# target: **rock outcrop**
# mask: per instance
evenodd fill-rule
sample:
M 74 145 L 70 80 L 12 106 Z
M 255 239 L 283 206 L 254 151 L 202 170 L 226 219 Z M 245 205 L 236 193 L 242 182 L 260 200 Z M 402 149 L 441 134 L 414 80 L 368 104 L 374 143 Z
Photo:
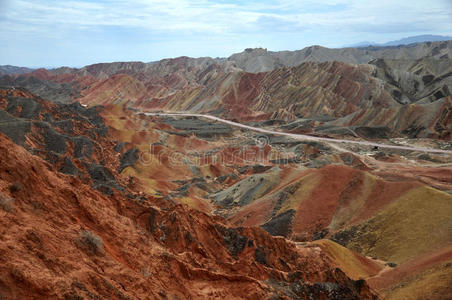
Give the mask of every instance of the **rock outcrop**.
M 110 197 L 94 190 L 76 178 L 56 172 L 48 163 L 15 144 L 4 135 L 0 133 L 0 199 L 1 203 L 0 284 L 0 296 L 5 299 L 92 298 L 138 299 L 153 298 L 166 299 L 175 297 L 179 299 L 208 298 L 240 298 L 255 299 L 283 297 L 295 299 L 376 299 L 375 295 L 363 280 L 351 280 L 317 247 L 300 247 L 289 241 L 272 237 L 260 228 L 231 228 L 220 220 L 181 205 L 175 205 L 148 198 L 141 203 L 116 195 Z

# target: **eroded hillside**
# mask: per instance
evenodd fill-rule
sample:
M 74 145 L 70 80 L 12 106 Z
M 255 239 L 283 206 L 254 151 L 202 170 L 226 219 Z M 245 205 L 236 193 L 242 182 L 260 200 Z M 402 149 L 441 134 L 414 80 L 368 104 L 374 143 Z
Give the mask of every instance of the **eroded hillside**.
M 315 46 L 293 52 L 271 52 L 264 49 L 249 49 L 225 59 L 179 57 L 151 63 L 132 62 L 95 64 L 81 68 L 38 69 L 0 77 L 0 102 L 0 195 L 2 215 L 0 297 L 5 298 L 60 298 L 197 299 L 201 298 L 254 299 L 443 299 L 451 295 L 452 231 L 452 150 L 451 41 L 392 47 L 329 49 Z M 201 115 L 207 114 L 236 122 L 230 123 Z M 172 111 L 193 115 L 168 115 Z
M 284 297 L 303 299 L 307 297 L 323 298 L 342 297 L 357 299 L 376 297 L 363 280 L 353 281 L 344 274 L 321 248 L 313 245 L 302 247 L 284 239 L 273 237 L 260 228 L 233 228 L 222 218 L 211 216 L 165 199 L 146 195 L 138 199 L 132 199 L 119 189 L 111 194 L 95 190 L 83 180 L 81 174 L 67 175 L 60 173 L 55 166 L 14 143 L 2 133 L 0 147 L 0 194 L 2 219 L 0 295 L 4 298 L 37 299 L 87 297 L 100 297 L 113 299 L 190 298 L 208 297 L 261 299 L 265 297 Z M 17 91 L 3 90 L 11 106 Z M 31 131 L 25 134 L 28 144 L 36 135 Z M 37 99 L 41 106 L 53 105 L 41 99 Z M 91 110 L 80 108 L 81 113 Z M 32 104 L 33 98 L 25 98 Z M 29 96 L 24 91 L 20 96 Z

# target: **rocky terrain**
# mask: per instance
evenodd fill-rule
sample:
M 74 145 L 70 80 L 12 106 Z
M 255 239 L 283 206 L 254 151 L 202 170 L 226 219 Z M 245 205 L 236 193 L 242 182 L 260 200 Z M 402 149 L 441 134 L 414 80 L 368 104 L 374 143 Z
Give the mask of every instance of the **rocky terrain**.
M 126 102 L 128 106 L 142 111 L 159 110 L 202 112 L 242 121 L 256 121 L 270 119 L 299 122 L 301 126 L 293 127 L 297 130 L 318 132 L 322 134 L 336 133 L 358 135 L 354 128 L 364 127 L 380 136 L 396 137 L 401 136 L 412 138 L 421 137 L 449 139 L 451 114 L 450 89 L 452 69 L 452 61 L 449 54 L 452 45 L 450 41 L 440 42 L 430 42 L 398 47 L 378 47 L 368 50 L 364 48 L 328 49 L 328 53 L 369 52 L 368 58 L 352 61 L 330 54 L 325 54 L 325 59 L 317 60 L 302 56 L 294 52 L 268 52 L 262 49 L 247 50 L 241 54 L 233 55 L 227 59 L 193 58 L 183 57 L 145 64 L 140 62 L 99 64 L 88 66 L 80 69 L 62 68 L 51 70 L 40 69 L 24 75 L 4 76 L 0 78 L 0 85 L 23 87 L 44 98 L 56 101 L 69 102 L 76 99 L 84 104 L 97 105 Z M 274 64 L 265 72 L 249 74 L 246 65 L 247 57 L 258 60 L 267 57 L 286 57 L 283 64 Z M 250 65 L 261 66 L 259 62 L 252 61 Z M 304 49 L 299 53 L 304 53 L 310 49 Z
M 121 188 L 113 175 L 118 174 L 124 166 L 117 170 L 118 159 L 107 154 L 114 149 L 102 138 L 109 135 L 95 108 L 86 109 L 77 104 L 57 105 L 35 97 L 26 91 L 2 90 L 3 103 L 7 102 L 1 130 L 27 149 L 22 148 L 2 133 L 0 147 L 1 163 L 0 170 L 0 198 L 2 217 L 0 294 L 4 299 L 21 298 L 110 298 L 119 299 L 140 298 L 239 298 L 260 299 L 264 297 L 302 299 L 309 298 L 328 298 L 372 299 L 376 297 L 364 281 L 350 279 L 320 247 L 313 245 L 302 247 L 284 239 L 272 237 L 261 228 L 233 228 L 223 219 L 194 210 L 164 198 L 144 195 L 132 198 L 128 187 Z M 83 137 L 82 129 L 89 133 L 80 149 L 70 135 L 58 126 L 68 120 L 76 123 L 71 132 Z M 101 187 L 97 192 L 90 183 L 119 187 L 113 193 Z M 71 158 L 87 168 L 88 177 L 72 163 Z M 21 128 L 21 122 L 27 124 L 27 129 L 15 136 L 10 132 Z M 99 149 L 103 152 L 104 161 L 94 166 Z M 62 167 L 52 155 L 65 155 Z M 44 114 L 48 117 L 48 121 L 38 121 Z M 73 143 L 74 149 L 63 149 Z M 122 164 L 125 159 L 126 153 L 119 160 Z M 70 118 L 64 119 L 64 115 L 70 113 Z
M 451 41 L 392 47 L 329 49 L 316 46 L 293 52 L 270 52 L 263 49 L 249 49 L 225 59 L 179 57 L 151 63 L 131 62 L 90 65 L 82 68 L 39 69 L 0 77 L 0 194 L 2 219 L 0 299 L 36 298 L 221 299 L 446 299 L 452 295 L 452 230 L 452 150 Z M 209 114 L 265 130 L 309 135 L 317 139 L 303 139 L 254 131 L 202 117 L 145 113 L 167 111 Z M 401 149 L 352 143 L 356 141 L 370 141 L 375 145 L 405 146 Z

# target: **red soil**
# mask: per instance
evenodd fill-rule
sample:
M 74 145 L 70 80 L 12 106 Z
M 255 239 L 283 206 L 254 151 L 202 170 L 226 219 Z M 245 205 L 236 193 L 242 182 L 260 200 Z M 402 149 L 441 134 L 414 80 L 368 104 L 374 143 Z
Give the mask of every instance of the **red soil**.
M 56 173 L 49 164 L 38 157 L 32 155 L 0 134 L 0 194 L 2 198 L 0 246 L 0 296 L 7 299 L 52 299 L 82 297 L 97 297 L 115 299 L 127 297 L 137 299 L 162 298 L 197 299 L 205 298 L 240 299 L 262 299 L 274 295 L 284 296 L 284 289 L 278 288 L 279 284 L 288 285 L 299 282 L 304 290 L 309 287 L 318 293 L 312 282 L 336 282 L 355 290 L 364 299 L 373 297 L 366 284 L 353 282 L 331 264 L 322 252 L 314 249 L 298 247 L 284 239 L 272 237 L 259 228 L 228 229 L 220 219 L 180 205 L 174 206 L 160 199 L 147 199 L 143 204 L 125 198 L 118 194 L 108 197 L 96 191 L 76 178 Z M 237 233 L 247 241 L 236 253 L 236 246 L 227 245 L 227 241 L 233 242 Z M 91 232 L 95 238 L 86 241 L 80 233 L 84 230 Z M 344 292 L 344 298 L 353 296 Z M 327 298 L 318 294 L 319 299 Z
M 294 234 L 301 232 L 311 234 L 311 235 L 320 228 L 326 228 L 330 223 L 338 207 L 338 200 L 341 192 L 351 179 L 358 171 L 346 167 L 329 165 L 320 170 L 322 178 L 321 180 L 322 184 L 318 185 L 307 199 L 302 202 L 298 208 L 293 224 L 293 230 Z

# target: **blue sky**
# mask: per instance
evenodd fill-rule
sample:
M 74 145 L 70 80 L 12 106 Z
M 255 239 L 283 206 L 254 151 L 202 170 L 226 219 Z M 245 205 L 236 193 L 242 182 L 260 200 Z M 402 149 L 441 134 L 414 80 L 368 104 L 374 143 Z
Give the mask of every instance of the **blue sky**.
M 282 0 L 278 1 L 182 0 L 0 0 L 0 65 L 7 64 L 32 67 L 81 66 L 98 62 L 125 61 L 142 61 L 146 62 L 185 55 L 195 57 L 205 56 L 224 57 L 249 47 L 263 47 L 272 50 L 295 50 L 311 45 L 322 45 L 328 47 L 337 47 L 362 41 L 384 42 L 414 35 L 425 34 L 452 35 L 452 0 L 413 0 L 409 1 L 379 0 L 375 1 L 353 0 Z

